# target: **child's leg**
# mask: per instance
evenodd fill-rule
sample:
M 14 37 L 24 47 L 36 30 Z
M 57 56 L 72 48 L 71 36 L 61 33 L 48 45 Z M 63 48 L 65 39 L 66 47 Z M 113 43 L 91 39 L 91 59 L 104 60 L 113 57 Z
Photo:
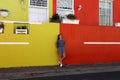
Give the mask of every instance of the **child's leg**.
M 59 54 L 59 64 L 62 64 L 62 54 Z
M 59 64 L 61 68 L 63 66 L 62 61 L 62 54 L 59 54 Z
M 62 60 L 64 60 L 66 56 L 66 55 L 65 51 L 62 56 Z

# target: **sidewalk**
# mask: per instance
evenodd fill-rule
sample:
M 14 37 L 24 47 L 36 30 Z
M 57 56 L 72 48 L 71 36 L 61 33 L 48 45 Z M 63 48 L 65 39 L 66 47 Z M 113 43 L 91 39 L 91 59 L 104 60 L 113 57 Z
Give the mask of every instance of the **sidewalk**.
M 93 73 L 105 72 L 120 71 L 120 63 L 102 63 L 100 64 L 89 64 L 73 65 L 66 65 L 66 66 L 61 68 L 58 66 L 41 67 L 30 67 L 14 68 L 6 68 L 0 69 L 0 80 L 4 80 L 17 79 L 27 78 L 36 77 L 41 77 L 54 76 L 67 75 L 78 74 Z

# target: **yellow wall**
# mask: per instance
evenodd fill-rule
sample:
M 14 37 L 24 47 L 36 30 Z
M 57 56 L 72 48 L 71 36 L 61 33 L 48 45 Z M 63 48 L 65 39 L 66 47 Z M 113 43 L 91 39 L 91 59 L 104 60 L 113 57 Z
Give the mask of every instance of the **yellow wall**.
M 23 0 L 26 2 L 22 5 L 20 2 L 20 0 L 11 0 L 13 1 L 9 0 L 0 0 L 0 9 L 5 9 L 9 10 L 9 16 L 5 18 L 4 18 L 0 16 L 0 20 L 7 20 L 20 21 L 28 21 L 28 13 L 29 15 L 28 10 L 28 1 L 30 0 Z M 52 8 L 53 4 L 52 6 L 53 2 L 53 0 L 49 0 L 49 15 L 51 18 L 52 14 L 52 10 L 53 12 Z
M 34 24 L 31 24 L 30 27 L 30 34 L 26 35 L 22 34 L 14 34 L 13 32 L 14 28 L 12 27 L 15 26 L 11 23 L 5 23 L 5 27 L 4 34 L 0 34 L 0 42 L 23 42 L 30 42 L 30 44 L 28 45 L 0 45 L 0 68 L 14 67 L 31 66 L 44 66 L 57 65 L 57 59 L 58 61 L 57 55 L 57 51 L 55 46 L 57 35 L 59 32 L 59 24 L 53 23 Z
M 0 20 L 7 20 L 20 21 L 28 21 L 28 2 L 29 1 L 25 0 L 25 3 L 22 5 L 20 2 L 20 0 L 11 0 L 13 1 L 9 0 L 0 0 L 0 9 L 5 9 L 9 10 L 9 16 L 5 18 L 2 18 L 0 15 Z
M 49 8 L 50 6 L 49 11 L 49 17 L 52 17 L 53 11 L 53 0 L 49 0 Z

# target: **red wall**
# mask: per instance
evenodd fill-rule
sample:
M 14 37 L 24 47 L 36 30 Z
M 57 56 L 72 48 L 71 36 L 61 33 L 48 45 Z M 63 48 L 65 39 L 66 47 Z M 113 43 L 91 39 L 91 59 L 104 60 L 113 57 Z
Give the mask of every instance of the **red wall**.
M 80 20 L 80 24 L 83 25 L 98 25 L 99 23 L 99 0 L 74 0 L 74 1 L 75 6 L 74 4 L 75 15 L 78 17 L 76 18 Z M 120 11 L 120 3 L 119 5 L 120 1 L 120 0 L 114 0 L 113 3 L 114 7 L 113 5 L 113 23 L 120 22 L 120 15 L 119 17 Z M 53 13 L 56 13 L 56 0 L 53 0 Z M 82 5 L 82 8 L 79 12 L 78 10 L 78 6 L 81 5 Z
M 93 63 L 110 62 L 120 62 L 120 45 L 116 44 L 118 45 L 113 44 L 115 45 L 109 44 L 111 45 L 91 45 L 85 44 L 83 43 L 88 41 L 91 42 L 99 41 L 98 42 L 102 41 L 111 42 L 117 42 L 119 41 L 120 43 L 120 28 L 110 27 L 105 27 L 91 26 L 87 26 L 73 25 L 69 25 L 61 24 L 60 31 L 62 35 L 66 42 L 66 45 L 65 45 L 67 57 L 64 61 L 65 64 L 72 64 L 89 63 Z
M 76 18 L 80 20 L 80 24 L 89 25 L 98 25 L 98 19 L 99 21 L 98 16 L 99 18 L 98 13 L 98 0 L 81 0 L 77 1 L 79 0 L 74 0 L 75 6 L 74 7 L 75 11 L 75 15 L 78 17 Z M 82 8 L 79 12 L 78 10 L 78 6 L 81 5 L 82 5 Z
M 98 26 L 99 22 L 99 0 L 74 0 L 75 2 L 74 4 L 75 14 L 80 21 L 80 25 L 76 25 L 60 24 L 60 31 L 64 38 L 66 42 L 65 48 L 66 48 L 67 57 L 64 61 L 65 64 L 72 64 L 89 63 L 93 63 L 110 62 L 120 62 L 120 45 L 101 45 L 88 45 L 83 43 L 88 41 L 92 42 L 96 42 L 95 41 L 101 42 L 99 41 L 110 42 L 120 42 L 120 28 L 112 27 L 100 27 Z M 113 22 L 116 23 L 116 22 L 120 22 L 120 15 L 119 17 L 120 11 L 120 0 L 114 0 L 113 3 Z M 54 3 L 53 9 L 53 13 L 56 13 L 56 0 L 53 0 L 53 5 Z M 78 6 L 81 5 L 82 5 L 82 8 L 79 12 L 78 10 Z M 83 25 L 85 26 L 82 26 Z M 91 25 L 93 26 L 90 26 Z
M 113 19 L 114 23 L 119 22 L 120 22 L 120 0 L 116 0 L 112 1 L 114 2 L 113 6 L 114 4 L 113 9 L 113 13 L 114 11 L 113 16 L 114 14 Z
M 56 4 L 57 4 L 56 0 L 53 0 L 53 14 L 56 13 Z

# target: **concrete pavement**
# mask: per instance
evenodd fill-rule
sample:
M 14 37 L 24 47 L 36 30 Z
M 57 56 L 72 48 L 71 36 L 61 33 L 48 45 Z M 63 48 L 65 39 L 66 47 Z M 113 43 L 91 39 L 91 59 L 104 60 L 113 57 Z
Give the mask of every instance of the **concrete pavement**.
M 42 77 L 55 76 L 70 75 L 79 74 L 94 73 L 107 72 L 120 71 L 120 63 L 101 63 L 97 64 L 89 64 L 73 65 L 65 65 L 67 66 L 60 68 L 59 66 L 55 66 L 39 67 L 29 67 L 13 68 L 4 68 L 0 69 L 0 80 L 4 80 L 17 79 L 27 78 L 36 77 Z

